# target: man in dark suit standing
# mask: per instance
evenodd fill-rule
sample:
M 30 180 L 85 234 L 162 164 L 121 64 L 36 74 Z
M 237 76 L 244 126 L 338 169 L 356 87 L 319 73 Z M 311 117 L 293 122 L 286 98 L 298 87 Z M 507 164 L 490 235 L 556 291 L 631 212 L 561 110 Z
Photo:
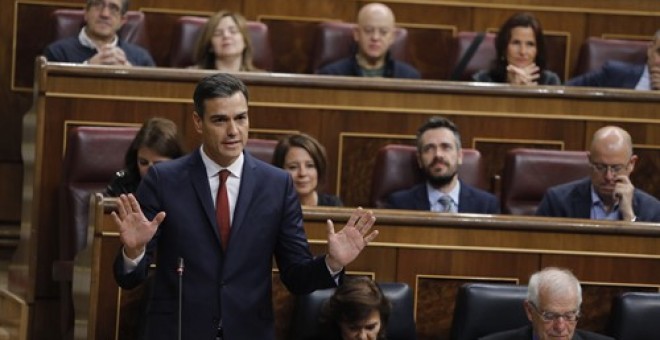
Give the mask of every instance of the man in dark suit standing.
M 588 156 L 592 170 L 590 177 L 560 185 L 548 189 L 537 209 L 536 214 L 542 216 L 578 218 L 606 220 L 613 220 L 653 222 L 660 222 L 660 202 L 654 197 L 634 187 L 630 179 L 630 175 L 634 169 L 638 158 L 633 152 L 631 136 L 628 132 L 619 127 L 613 126 L 606 126 L 594 132 Z
M 565 85 L 574 86 L 609 87 L 620 88 L 625 88 L 639 90 L 660 90 L 660 30 L 656 31 L 653 41 L 649 45 L 647 52 L 647 64 L 633 64 L 617 61 L 607 61 L 600 70 L 594 71 L 574 78 L 569 80 Z
M 461 141 L 458 129 L 452 121 L 443 117 L 432 117 L 417 130 L 417 158 L 419 166 L 425 174 L 426 181 L 411 188 L 392 193 L 388 198 L 388 207 L 396 209 L 427 210 L 438 212 L 446 212 L 496 214 L 500 212 L 499 202 L 495 196 L 487 192 L 470 186 L 460 180 L 457 175 L 458 167 L 462 162 Z
M 146 339 L 177 339 L 178 308 L 182 316 L 182 339 L 274 339 L 274 320 L 271 295 L 272 257 L 276 259 L 281 280 L 293 294 L 305 294 L 320 288 L 334 287 L 340 281 L 343 268 L 356 258 L 369 241 L 376 237 L 377 231 L 369 232 L 376 219 L 371 212 L 357 209 L 341 231 L 335 232 L 333 223 L 328 219 L 328 254 L 314 258 L 310 253 L 302 222 L 302 211 L 289 173 L 253 158 L 244 148 L 247 141 L 249 125 L 247 88 L 239 79 L 227 74 L 218 74 L 202 79 L 195 89 L 193 123 L 202 140 L 201 147 L 189 155 L 153 166 L 140 185 L 135 197 L 121 195 L 117 213 L 113 213 L 123 246 L 116 258 L 114 271 L 117 282 L 124 288 L 132 288 L 144 281 L 150 264 L 155 261 L 156 267 L 147 320 Z M 182 272 L 183 284 L 179 288 L 177 271 Z M 182 304 L 178 304 L 180 288 Z
M 531 275 L 528 287 L 528 295 L 524 304 L 524 308 L 531 325 L 517 329 L 496 333 L 479 339 L 482 340 L 554 340 L 558 339 L 569 340 L 613 340 L 612 338 L 595 333 L 576 329 L 577 323 L 580 316 L 580 308 L 582 300 L 582 293 L 579 281 L 569 270 L 552 267 L 548 267 Z

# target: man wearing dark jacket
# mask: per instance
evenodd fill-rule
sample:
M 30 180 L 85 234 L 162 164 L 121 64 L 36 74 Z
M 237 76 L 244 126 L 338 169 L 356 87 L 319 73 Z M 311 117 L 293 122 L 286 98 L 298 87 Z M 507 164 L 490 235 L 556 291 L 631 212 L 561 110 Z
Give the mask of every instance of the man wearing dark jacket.
M 594 132 L 588 157 L 592 169 L 590 177 L 551 188 L 545 194 L 537 210 L 536 215 L 547 216 L 592 219 L 655 222 L 660 222 L 660 201 L 648 194 L 634 187 L 629 177 L 634 169 L 638 157 L 633 154 L 631 137 L 625 130 L 615 126 L 606 126 Z
M 459 180 L 457 172 L 462 159 L 460 135 L 455 124 L 444 117 L 432 117 L 417 130 L 417 158 L 419 166 L 425 174 L 426 181 L 411 188 L 393 193 L 388 197 L 388 207 L 396 209 L 423 210 L 441 212 L 495 214 L 500 212 L 499 203 L 496 197 L 489 193 L 473 187 Z
M 575 329 L 581 313 L 580 309 L 582 298 L 581 286 L 577 278 L 567 269 L 549 267 L 533 274 L 530 278 L 528 286 L 528 296 L 524 303 L 524 308 L 531 325 L 520 328 L 493 334 L 479 339 L 482 340 L 583 340 L 613 340 L 612 338 L 594 333 Z
M 353 76 L 420 79 L 420 74 L 416 69 L 403 62 L 394 60 L 390 54 L 389 49 L 394 41 L 395 21 L 394 15 L 390 8 L 380 3 L 371 3 L 362 7 L 358 15 L 358 23 L 353 32 L 354 38 L 357 44 L 357 53 L 351 56 L 325 66 L 319 70 L 317 74 Z

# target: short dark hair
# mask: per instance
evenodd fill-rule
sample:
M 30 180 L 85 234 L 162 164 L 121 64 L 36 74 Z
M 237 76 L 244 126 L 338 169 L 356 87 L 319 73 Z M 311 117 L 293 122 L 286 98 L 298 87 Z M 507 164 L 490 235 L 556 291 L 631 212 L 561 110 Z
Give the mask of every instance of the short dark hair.
M 495 61 L 494 67 L 491 71 L 491 77 L 498 82 L 506 82 L 507 76 L 506 68 L 508 64 L 507 59 L 507 51 L 509 42 L 511 39 L 512 30 L 517 27 L 528 27 L 533 30 L 536 42 L 536 48 L 537 52 L 534 62 L 540 69 L 540 76 L 539 83 L 543 83 L 544 77 L 543 72 L 546 68 L 546 55 L 545 40 L 540 22 L 536 18 L 532 13 L 522 12 L 513 15 L 501 26 L 497 34 L 495 42 L 496 52 L 497 57 Z
M 235 93 L 240 92 L 244 95 L 246 102 L 248 101 L 248 91 L 246 85 L 239 79 L 231 74 L 223 73 L 218 73 L 204 78 L 197 84 L 193 96 L 194 106 L 197 113 L 200 117 L 203 117 L 205 108 L 204 106 L 206 99 L 221 98 L 227 98 L 233 96 Z
M 274 151 L 272 164 L 283 169 L 286 156 L 291 147 L 299 147 L 307 151 L 311 157 L 317 170 L 319 184 L 324 182 L 327 165 L 327 160 L 325 148 L 313 137 L 304 133 L 292 135 L 287 136 L 280 140 L 276 146 Z
M 445 128 L 449 129 L 453 133 L 456 140 L 456 146 L 459 151 L 461 148 L 461 137 L 457 126 L 450 120 L 444 117 L 440 116 L 435 116 L 430 118 L 422 125 L 418 129 L 416 137 L 417 145 L 417 149 L 420 154 L 422 150 L 421 139 L 422 134 L 428 130 L 432 129 L 441 128 Z
M 129 173 L 139 177 L 138 162 L 138 150 L 142 147 L 146 147 L 152 150 L 161 156 L 167 157 L 173 159 L 181 157 L 184 153 L 180 138 L 177 132 L 177 127 L 174 122 L 165 118 L 155 117 L 147 120 L 142 126 L 131 143 L 125 155 L 124 159 L 125 167 Z
M 378 339 L 385 339 L 387 324 L 391 310 L 391 305 L 389 301 L 385 296 L 379 286 L 372 280 L 366 277 L 356 277 L 354 278 L 346 278 L 343 284 L 339 286 L 331 297 L 326 302 L 323 307 L 321 314 L 321 324 L 329 334 L 335 333 L 339 332 L 339 323 L 346 322 L 352 323 L 364 320 L 375 310 L 380 313 L 381 327 L 378 335 Z
M 122 0 L 121 13 L 123 16 L 128 11 L 129 5 L 129 1 L 131 0 Z M 87 0 L 86 3 L 87 8 L 89 9 L 93 3 L 98 1 L 100 0 Z

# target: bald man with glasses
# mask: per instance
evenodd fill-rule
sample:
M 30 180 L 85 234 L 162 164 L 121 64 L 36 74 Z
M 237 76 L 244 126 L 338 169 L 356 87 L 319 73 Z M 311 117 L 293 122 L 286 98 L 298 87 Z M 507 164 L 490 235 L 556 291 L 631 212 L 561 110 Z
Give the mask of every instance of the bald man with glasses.
M 580 309 L 582 301 L 582 293 L 579 281 L 569 270 L 555 267 L 548 267 L 532 275 L 529 280 L 527 298 L 523 305 L 528 318 L 531 324 L 522 328 L 496 333 L 479 339 L 482 340 L 602 340 L 613 340 L 612 338 L 595 333 L 577 329 L 577 325 L 581 314 Z
M 635 168 L 638 157 L 633 154 L 632 140 L 630 134 L 621 128 L 614 126 L 606 126 L 596 131 L 592 139 L 588 155 L 591 168 L 590 177 L 550 188 L 546 193 L 536 212 L 537 215 L 544 216 L 612 220 L 654 222 L 660 222 L 660 201 L 654 197 L 633 186 L 629 176 Z

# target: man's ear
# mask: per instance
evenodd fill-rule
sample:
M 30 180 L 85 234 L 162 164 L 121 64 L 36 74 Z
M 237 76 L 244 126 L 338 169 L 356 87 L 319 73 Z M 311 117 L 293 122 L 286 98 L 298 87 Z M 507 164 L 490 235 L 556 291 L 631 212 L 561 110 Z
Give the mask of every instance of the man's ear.
M 460 148 L 457 153 L 457 165 L 462 165 L 463 163 L 463 150 L 464 149 Z
M 632 172 L 634 170 L 636 163 L 638 159 L 638 156 L 636 155 L 632 155 L 630 159 L 630 164 L 631 168 L 630 171 Z
M 355 25 L 352 30 L 353 34 L 354 41 L 357 43 L 359 41 L 359 37 L 360 29 L 359 25 Z
M 193 111 L 193 115 L 192 115 L 194 126 L 196 131 L 200 134 L 202 133 L 203 117 L 199 115 L 196 111 Z
M 526 299 L 523 303 L 524 309 L 528 319 L 531 323 L 532 319 L 532 314 L 535 312 L 531 309 L 533 308 L 527 300 Z

